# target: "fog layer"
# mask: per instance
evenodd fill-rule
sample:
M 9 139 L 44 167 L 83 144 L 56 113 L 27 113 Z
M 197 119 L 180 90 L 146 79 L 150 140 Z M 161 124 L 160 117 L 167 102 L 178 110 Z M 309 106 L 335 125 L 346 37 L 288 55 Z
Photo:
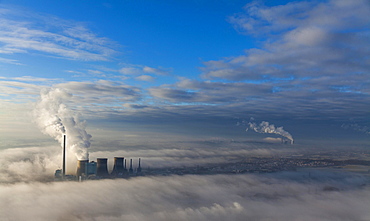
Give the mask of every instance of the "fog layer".
M 129 220 L 133 221 L 178 220 L 304 220 L 369 220 L 370 190 L 368 186 L 362 186 L 367 182 L 364 177 L 347 174 L 343 176 L 325 172 L 292 172 L 278 175 L 218 175 L 200 176 L 196 175 L 159 177 L 139 177 L 126 180 L 121 179 L 90 181 L 83 182 L 23 183 L 1 185 L 0 192 L 0 207 L 2 211 L 0 215 L 0 220 L 38 220 L 42 221 L 63 220 L 89 220 L 100 221 Z

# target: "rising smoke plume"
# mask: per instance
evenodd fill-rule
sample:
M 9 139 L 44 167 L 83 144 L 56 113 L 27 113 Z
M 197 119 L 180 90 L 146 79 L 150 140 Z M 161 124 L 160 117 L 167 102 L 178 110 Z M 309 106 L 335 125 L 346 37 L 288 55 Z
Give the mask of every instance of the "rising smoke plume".
M 65 90 L 57 88 L 52 88 L 54 89 L 42 90 L 40 99 L 35 106 L 34 113 L 35 121 L 43 133 L 49 135 L 62 144 L 63 140 L 63 135 L 67 134 L 67 145 L 68 151 L 74 153 L 79 160 L 88 159 L 88 152 L 87 150 L 90 146 L 91 135 L 86 132 L 85 127 L 85 122 L 80 121 L 76 113 L 75 113 L 65 105 L 66 101 L 73 96 L 65 91 Z
M 248 123 L 249 127 L 250 128 L 254 130 L 255 132 L 260 133 L 264 133 L 277 134 L 289 139 L 290 143 L 293 144 L 294 142 L 294 140 L 290 133 L 284 130 L 283 127 L 276 127 L 268 122 L 264 121 L 263 121 L 259 124 L 257 124 L 253 122 L 250 122 Z M 248 131 L 248 128 L 245 130 Z

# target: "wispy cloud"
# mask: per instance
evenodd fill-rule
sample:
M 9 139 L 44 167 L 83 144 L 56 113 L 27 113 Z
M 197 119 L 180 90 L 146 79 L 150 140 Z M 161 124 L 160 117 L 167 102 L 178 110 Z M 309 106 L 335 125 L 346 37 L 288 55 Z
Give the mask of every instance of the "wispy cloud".
M 39 91 L 43 86 L 38 85 L 30 83 L 28 83 L 17 81 L 13 81 L 5 80 L 7 81 L 2 80 L 4 81 L 0 81 L 0 95 L 5 96 L 20 95 L 20 97 L 25 96 L 31 96 L 38 95 L 39 93 Z
M 272 93 L 272 89 L 271 85 L 263 84 L 256 84 L 236 82 L 234 83 L 212 82 L 208 81 L 200 81 L 184 79 L 173 85 L 164 85 L 160 87 L 155 87 L 148 89 L 153 96 L 171 101 L 176 103 L 181 102 L 186 102 L 193 103 L 191 102 L 211 104 L 218 103 L 228 103 L 240 101 L 243 102 L 248 97 L 260 96 L 264 96 L 268 95 Z
M 142 81 L 146 81 L 150 82 L 155 80 L 155 78 L 149 75 L 141 75 L 137 77 L 134 79 Z
M 129 77 L 130 76 L 135 76 L 134 79 L 141 81 L 145 81 L 150 82 L 154 81 L 156 78 L 151 75 L 162 76 L 167 76 L 170 74 L 170 70 L 166 70 L 162 68 L 156 68 L 140 65 L 132 65 L 126 64 L 124 68 L 119 69 L 118 72 Z
M 61 83 L 54 86 L 63 88 L 75 96 L 76 102 L 81 102 L 85 105 L 93 104 L 110 105 L 115 105 L 118 101 L 118 103 L 128 101 L 138 101 L 141 97 L 141 90 L 140 88 L 124 84 L 120 82 L 116 82 L 104 80 L 100 80 L 95 82 L 73 82 Z
M 50 15 L 37 15 L 30 12 L 24 12 L 16 8 L 2 8 L 2 13 L 0 15 L 0 53 L 6 54 L 23 53 L 28 53 L 37 52 L 44 55 L 53 56 L 66 59 L 84 60 L 89 61 L 109 60 L 116 52 L 113 48 L 114 43 L 106 38 L 99 37 L 88 29 L 84 24 L 60 19 Z
M 23 64 L 16 60 L 12 59 L 2 58 L 0 56 L 0 62 L 3 63 L 11 64 L 18 65 L 23 65 Z
M 146 73 L 152 73 L 157 75 L 164 76 L 169 75 L 170 71 L 171 70 L 166 70 L 162 68 L 156 68 L 145 66 L 144 68 L 143 66 L 143 71 Z

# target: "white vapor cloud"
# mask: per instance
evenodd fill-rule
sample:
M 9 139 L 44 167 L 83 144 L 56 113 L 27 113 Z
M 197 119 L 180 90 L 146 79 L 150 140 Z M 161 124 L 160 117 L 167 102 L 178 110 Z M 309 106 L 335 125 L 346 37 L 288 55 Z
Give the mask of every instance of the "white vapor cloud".
M 0 183 L 2 184 L 20 182 L 47 181 L 50 181 L 55 170 L 59 168 L 62 162 L 61 159 L 61 148 L 54 146 L 52 147 L 43 147 L 45 148 L 37 147 L 13 148 L 2 150 L 0 150 Z
M 74 153 L 79 160 L 88 159 L 88 153 L 87 148 L 90 148 L 90 140 L 92 136 L 86 132 L 85 128 L 86 128 L 85 122 L 80 120 L 77 113 L 76 113 L 66 105 L 67 100 L 69 100 L 72 95 L 61 89 L 57 88 L 42 91 L 40 99 L 35 105 L 34 116 L 35 121 L 43 133 L 49 135 L 63 145 L 63 136 L 67 135 L 67 148 L 73 153 Z
M 275 125 L 268 123 L 270 122 L 263 121 L 259 124 L 257 124 L 253 122 L 248 122 L 249 128 L 253 129 L 255 132 L 260 133 L 264 133 L 277 134 L 282 136 L 290 140 L 290 141 L 293 145 L 294 140 L 291 134 L 283 129 L 283 127 L 275 127 Z M 246 130 L 248 131 L 248 127 Z
M 365 134 L 370 135 L 370 127 L 368 126 L 360 125 L 356 123 L 352 123 L 348 124 L 343 124 L 342 123 L 341 128 L 348 129 L 360 132 L 360 133 L 364 133 Z

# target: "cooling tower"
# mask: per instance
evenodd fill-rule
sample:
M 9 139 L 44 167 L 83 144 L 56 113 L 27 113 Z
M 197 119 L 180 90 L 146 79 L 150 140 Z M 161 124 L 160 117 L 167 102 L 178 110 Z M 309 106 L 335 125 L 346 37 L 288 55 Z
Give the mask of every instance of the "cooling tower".
M 77 174 L 76 172 L 77 177 L 84 175 L 86 176 L 87 174 L 87 168 L 88 160 L 80 160 L 78 161 L 77 170 Z
M 93 161 L 92 161 L 88 163 L 87 164 L 87 175 L 96 175 L 97 165 L 97 163 Z
M 97 158 L 97 176 L 102 177 L 107 177 L 109 176 L 108 172 L 108 168 L 107 163 L 108 159 L 106 158 Z
M 111 174 L 116 176 L 120 176 L 123 175 L 124 171 L 124 157 L 114 157 L 114 165 L 113 170 Z

